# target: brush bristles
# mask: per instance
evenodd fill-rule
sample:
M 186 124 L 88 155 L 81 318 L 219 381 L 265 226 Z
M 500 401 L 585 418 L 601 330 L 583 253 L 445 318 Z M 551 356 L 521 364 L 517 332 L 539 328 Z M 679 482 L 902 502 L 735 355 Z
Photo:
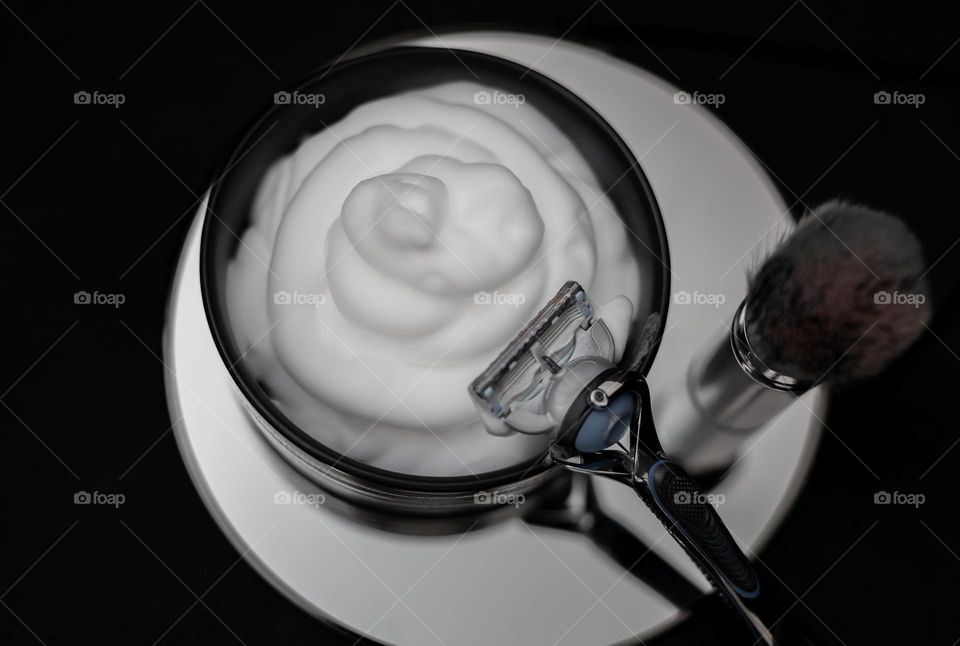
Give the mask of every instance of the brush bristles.
M 898 218 L 866 207 L 832 200 L 806 215 L 796 229 L 763 264 L 750 281 L 746 310 L 746 332 L 757 359 L 772 369 L 795 378 L 818 382 L 826 378 L 850 379 L 876 374 L 917 339 L 930 315 L 930 299 L 923 275 L 925 268 L 921 246 L 907 226 Z

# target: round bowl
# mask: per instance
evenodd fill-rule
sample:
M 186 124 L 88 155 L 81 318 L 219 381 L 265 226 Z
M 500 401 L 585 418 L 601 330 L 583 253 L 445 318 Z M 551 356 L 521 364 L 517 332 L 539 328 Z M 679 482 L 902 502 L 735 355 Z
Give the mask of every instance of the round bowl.
M 560 470 L 545 457 L 522 461 L 510 467 L 471 476 L 435 477 L 392 472 L 351 458 L 326 447 L 292 421 L 271 400 L 263 386 L 246 368 L 228 319 L 225 284 L 228 264 L 239 246 L 239 235 L 249 224 L 252 199 L 267 169 L 275 160 L 294 151 L 306 136 L 322 130 L 365 102 L 446 82 L 469 80 L 523 96 L 571 138 L 625 224 L 640 273 L 640 300 L 635 304 L 634 323 L 624 358 L 646 374 L 656 354 L 669 297 L 668 251 L 663 224 L 655 198 L 636 158 L 616 133 L 588 104 L 558 83 L 519 64 L 476 52 L 426 47 L 398 47 L 336 63 L 318 71 L 297 88 L 297 92 L 336 98 L 317 105 L 283 103 L 272 106 L 254 125 L 228 159 L 211 190 L 202 228 L 200 267 L 202 296 L 207 319 L 218 351 L 249 414 L 284 458 L 366 520 L 404 530 L 425 531 L 414 522 L 418 518 L 432 519 L 431 532 L 446 525 L 436 522 L 444 518 L 497 518 L 515 507 L 474 504 L 477 492 L 533 493 L 560 475 Z

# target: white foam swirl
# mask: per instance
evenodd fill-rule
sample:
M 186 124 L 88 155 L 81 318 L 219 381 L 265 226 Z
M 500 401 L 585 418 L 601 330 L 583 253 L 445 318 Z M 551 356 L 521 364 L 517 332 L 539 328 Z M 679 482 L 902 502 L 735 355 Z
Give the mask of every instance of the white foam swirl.
M 228 273 L 228 314 L 249 366 L 291 418 L 331 448 L 382 467 L 427 475 L 452 475 L 509 466 L 541 448 L 535 438 L 488 438 L 479 427 L 465 388 L 566 280 L 579 280 L 596 303 L 638 294 L 639 277 L 622 224 L 571 141 L 530 104 L 474 104 L 475 93 L 493 91 L 470 83 L 453 83 L 386 98 L 360 106 L 339 122 L 305 140 L 293 154 L 276 162 L 263 181 L 252 209 L 252 221 Z M 627 298 L 608 309 L 623 345 L 631 312 Z

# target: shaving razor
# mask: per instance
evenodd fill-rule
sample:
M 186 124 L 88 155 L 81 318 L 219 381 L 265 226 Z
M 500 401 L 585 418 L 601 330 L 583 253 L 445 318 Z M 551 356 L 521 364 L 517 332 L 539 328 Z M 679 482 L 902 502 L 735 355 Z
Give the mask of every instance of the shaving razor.
M 777 583 L 762 579 L 734 540 L 712 504 L 685 470 L 664 453 L 652 416 L 650 391 L 643 375 L 634 368 L 618 366 L 615 339 L 580 284 L 571 280 L 552 298 L 481 375 L 474 380 L 468 389 L 487 430 L 494 435 L 531 434 L 548 436 L 550 459 L 573 472 L 615 480 L 633 489 L 741 619 L 756 644 L 831 643 L 783 621 L 790 607 L 777 592 Z

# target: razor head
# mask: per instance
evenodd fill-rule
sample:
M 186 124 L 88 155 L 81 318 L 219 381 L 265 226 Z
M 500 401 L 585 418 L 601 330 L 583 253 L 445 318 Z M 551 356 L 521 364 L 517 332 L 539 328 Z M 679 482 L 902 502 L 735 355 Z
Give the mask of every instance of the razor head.
M 469 392 L 487 430 L 494 435 L 508 435 L 513 433 L 548 434 L 557 431 L 567 410 L 575 399 L 598 374 L 613 367 L 616 347 L 610 331 L 597 314 L 582 287 L 575 281 L 568 281 L 506 347 L 482 374 L 471 383 Z

